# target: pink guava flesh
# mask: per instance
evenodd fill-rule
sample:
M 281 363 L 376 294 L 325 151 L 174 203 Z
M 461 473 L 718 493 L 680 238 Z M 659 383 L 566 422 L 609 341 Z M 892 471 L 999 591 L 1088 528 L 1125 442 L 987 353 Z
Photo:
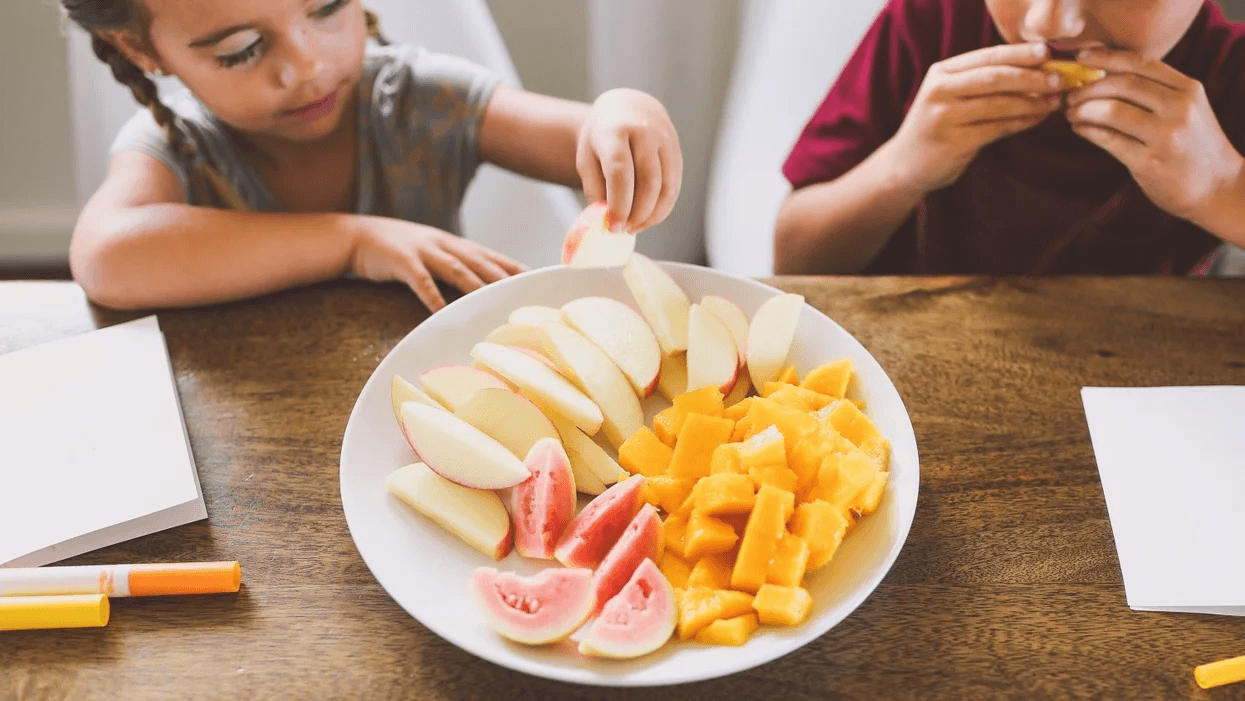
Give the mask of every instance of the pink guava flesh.
M 569 525 L 576 505 L 574 479 L 569 460 L 560 443 L 556 439 L 546 438 L 537 442 L 528 453 L 525 464 L 532 473 L 529 478 L 515 486 L 511 493 L 511 513 L 515 526 L 515 550 L 522 556 L 552 560 L 555 546 Z
M 593 584 L 596 594 L 598 611 L 627 584 L 640 564 L 646 559 L 659 560 L 664 542 L 661 520 L 652 504 L 644 504 L 594 572 Z
M 642 475 L 634 475 L 629 478 L 612 486 L 594 499 L 573 519 L 555 549 L 555 558 L 569 567 L 579 567 L 594 568 L 600 563 L 622 534 L 639 509 L 641 492 L 645 479 Z
M 480 567 L 474 572 L 470 585 L 471 596 L 485 620 L 498 634 L 517 642 L 534 645 L 545 644 L 565 639 L 586 621 L 595 607 L 591 570 L 576 568 L 548 568 L 531 577 L 524 578 L 512 572 L 502 572 L 490 567 Z
M 637 657 L 657 650 L 669 640 L 675 629 L 678 614 L 673 589 L 651 559 L 645 559 L 637 568 L 621 591 L 606 603 L 579 643 L 580 654 L 600 657 L 625 658 Z

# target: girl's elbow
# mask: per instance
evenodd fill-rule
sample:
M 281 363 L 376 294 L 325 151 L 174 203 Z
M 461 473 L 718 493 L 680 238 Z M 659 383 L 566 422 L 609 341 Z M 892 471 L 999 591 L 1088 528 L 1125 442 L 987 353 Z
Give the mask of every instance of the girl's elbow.
M 69 259 L 71 275 L 90 300 L 96 304 L 107 308 L 121 310 L 137 308 L 133 300 L 128 299 L 115 271 L 115 253 L 105 233 L 80 221 L 76 227 L 70 242 Z

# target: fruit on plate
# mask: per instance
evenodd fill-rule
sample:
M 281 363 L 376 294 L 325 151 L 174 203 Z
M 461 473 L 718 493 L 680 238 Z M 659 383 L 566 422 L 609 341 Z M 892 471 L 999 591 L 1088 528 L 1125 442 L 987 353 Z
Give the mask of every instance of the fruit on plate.
M 488 388 L 478 391 L 473 398 L 457 410 L 454 415 L 483 432 L 504 446 L 519 459 L 525 459 L 537 442 L 543 439 L 561 440 L 559 434 L 550 420 L 535 404 L 518 394 L 507 389 Z
M 687 349 L 688 337 L 688 313 L 690 302 L 686 294 L 673 278 L 649 258 L 634 252 L 623 268 L 624 279 L 642 314 L 656 335 L 663 353 L 667 355 Z
M 433 407 L 442 408 L 442 405 L 437 402 L 417 387 L 400 376 L 396 374 L 392 377 L 391 386 L 391 399 L 395 415 L 400 425 L 401 420 L 400 407 L 407 401 L 415 401 Z
M 798 294 L 783 293 L 766 300 L 757 310 L 752 319 L 746 354 L 749 372 L 753 386 L 759 390 L 768 382 L 776 379 L 785 365 L 805 299 Z
M 666 399 L 672 401 L 676 397 L 686 392 L 688 387 L 688 376 L 687 357 L 684 351 L 663 356 L 658 379 L 658 392 Z
M 544 353 L 545 336 L 538 325 L 506 323 L 496 328 L 487 335 L 484 341 L 510 347 L 526 349 L 539 353 Z
M 587 206 L 573 222 L 564 240 L 561 262 L 572 267 L 611 267 L 624 265 L 634 250 L 636 241 L 635 232 L 624 231 L 609 214 L 603 200 Z
M 639 510 L 641 505 L 640 499 L 644 481 L 643 476 L 635 475 L 612 486 L 588 503 L 574 518 L 555 550 L 555 558 L 568 567 L 580 567 L 595 568 L 605 557 Z
M 472 348 L 471 356 L 519 387 L 520 391 L 542 407 L 560 413 L 591 436 L 600 429 L 603 419 L 601 409 L 586 395 L 567 379 L 537 359 L 517 349 L 481 341 Z
M 602 415 L 601 431 L 615 449 L 644 424 L 644 417 L 640 402 L 624 374 L 604 352 L 581 334 L 562 323 L 546 322 L 540 326 L 547 336 L 549 356 L 563 376 L 568 379 L 595 403 Z
M 553 560 L 553 550 L 573 517 L 576 505 L 575 483 L 568 458 L 560 442 L 555 438 L 542 438 L 531 449 L 524 462 L 531 474 L 527 479 L 515 486 L 511 492 L 511 512 L 514 523 L 514 548 L 521 556 Z
M 612 546 L 595 570 L 593 584 L 596 594 L 598 609 L 621 590 L 630 579 L 638 566 L 647 559 L 656 560 L 662 555 L 664 540 L 661 520 L 652 504 L 644 504 Z
M 718 387 L 724 394 L 730 394 L 738 375 L 740 356 L 733 337 L 726 325 L 714 314 L 698 304 L 693 304 L 689 309 L 687 362 L 687 390 L 694 390 L 706 386 Z
M 579 492 L 592 495 L 599 495 L 610 485 L 615 484 L 627 474 L 607 451 L 567 420 L 555 415 L 551 419 L 561 439 L 570 461 L 576 482 L 576 487 Z
M 590 625 L 579 644 L 579 653 L 590 656 L 624 659 L 638 657 L 657 650 L 669 640 L 677 624 L 678 612 L 672 586 L 651 559 L 645 559 L 635 570 L 630 579 L 617 594 L 604 604 L 600 614 Z
M 442 406 L 452 412 L 468 402 L 475 393 L 484 388 L 497 388 L 506 389 L 505 383 L 494 375 L 466 365 L 447 365 L 430 369 L 420 374 L 418 380 L 427 394 Z
M 491 567 L 479 567 L 473 574 L 469 587 L 471 597 L 487 623 L 501 636 L 517 642 L 532 645 L 548 644 L 565 639 L 588 619 L 596 604 L 591 584 L 592 570 L 579 568 L 547 568 L 530 577 L 523 577 L 511 572 L 503 572 Z
M 492 491 L 471 489 L 454 483 L 440 476 L 421 463 L 413 463 L 390 473 L 385 481 L 387 491 L 491 559 L 500 560 L 510 552 L 512 543 L 512 527 L 510 518 L 500 497 Z
M 620 368 L 639 398 L 646 398 L 656 389 L 662 360 L 660 345 L 651 328 L 641 315 L 625 304 L 611 298 L 590 296 L 573 300 L 562 307 L 563 320 L 597 346 Z
M 529 470 L 518 457 L 496 440 L 463 420 L 445 411 L 412 401 L 401 405 L 403 431 L 413 449 L 424 464 L 438 474 L 457 484 L 477 489 L 500 489 L 513 486 L 529 477 Z
M 715 295 L 705 295 L 700 302 L 701 306 L 715 315 L 730 331 L 736 345 L 739 356 L 739 364 L 741 368 L 746 362 L 746 350 L 750 324 L 748 317 L 738 305 L 723 297 Z
M 507 321 L 512 324 L 536 326 L 545 321 L 558 321 L 561 317 L 560 311 L 552 307 L 541 305 L 530 305 L 520 307 L 511 312 Z

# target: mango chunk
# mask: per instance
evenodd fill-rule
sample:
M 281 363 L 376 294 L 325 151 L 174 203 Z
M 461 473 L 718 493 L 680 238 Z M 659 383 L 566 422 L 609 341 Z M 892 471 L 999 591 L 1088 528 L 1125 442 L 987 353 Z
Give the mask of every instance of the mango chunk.
M 698 586 L 713 589 L 729 589 L 730 577 L 736 555 L 733 551 L 700 558 L 692 568 L 686 580 L 688 586 Z
M 664 474 L 647 478 L 643 494 L 644 501 L 660 508 L 668 514 L 675 513 L 691 493 L 697 480 L 690 478 L 675 478 Z
M 812 599 L 808 591 L 800 587 L 790 587 L 771 584 L 764 584 L 758 591 L 752 603 L 762 624 L 790 626 L 802 623 L 807 617 L 811 609 Z
M 798 479 L 796 491 L 798 501 L 806 501 L 812 498 L 811 493 L 816 483 L 821 465 L 828 454 L 846 452 L 856 449 L 853 444 L 842 436 L 828 423 L 805 435 L 789 451 L 789 466 L 796 474 Z
M 810 495 L 815 500 L 823 500 L 843 510 L 859 510 L 862 495 L 874 482 L 880 471 L 875 461 L 858 448 L 846 453 L 834 453 L 826 456 L 819 470 L 817 482 Z
M 800 437 L 816 429 L 820 423 L 814 414 L 784 406 L 768 399 L 756 399 L 750 406 L 744 420 L 749 422 L 748 433 L 744 438 L 749 438 L 773 426 L 783 434 L 786 446 L 794 446 Z
M 684 537 L 683 554 L 688 560 L 699 560 L 705 556 L 729 551 L 735 544 L 739 537 L 730 525 L 698 510 L 694 509 L 688 519 Z
M 818 412 L 818 417 L 834 426 L 836 430 L 855 445 L 875 459 L 883 469 L 887 469 L 889 453 L 889 443 L 876 426 L 852 401 L 837 401 L 825 407 Z
M 853 373 L 852 359 L 842 359 L 824 364 L 816 368 L 807 375 L 799 385 L 804 388 L 826 395 L 838 398 L 844 398 Z
M 704 587 L 690 587 L 676 597 L 679 611 L 677 629 L 680 639 L 686 640 L 691 638 L 699 631 L 716 620 L 732 618 L 752 611 L 752 594 L 737 591 L 708 589 Z
M 659 569 L 674 588 L 686 588 L 692 568 L 682 559 L 668 550 L 661 555 L 657 564 Z
M 867 487 L 859 493 L 851 507 L 854 511 L 862 516 L 870 515 L 876 511 L 880 503 L 890 472 L 879 471 Z
M 767 383 L 767 387 L 774 385 L 773 391 L 767 393 L 767 398 L 781 405 L 807 412 L 819 410 L 838 399 L 794 385 L 774 383 Z
M 807 545 L 809 552 L 806 569 L 813 570 L 820 568 L 830 561 L 847 531 L 850 524 L 846 513 L 821 499 L 798 505 L 791 520 L 790 532 L 794 535 L 800 537 Z
M 776 380 L 776 382 L 793 385 L 797 385 L 800 383 L 797 371 L 793 365 L 787 365 L 779 374 Z
M 755 611 L 731 618 L 716 620 L 696 633 L 695 637 L 696 641 L 708 644 L 734 646 L 743 645 L 758 626 L 758 618 Z
M 623 442 L 618 451 L 620 465 L 631 474 L 640 474 L 648 477 L 665 474 L 673 454 L 673 449 L 662 442 L 654 432 L 646 427 L 642 427 Z
M 694 507 L 697 511 L 707 515 L 730 514 L 746 514 L 750 512 L 755 501 L 755 494 L 752 479 L 747 475 L 728 472 L 722 472 L 699 479 L 691 491 L 695 500 Z
M 777 547 L 778 540 L 784 531 L 787 518 L 793 512 L 794 494 L 764 484 L 757 493 L 756 502 L 741 539 L 739 552 L 731 577 L 731 587 L 742 591 L 755 592 L 765 582 L 770 561 Z
M 682 394 L 672 400 L 673 407 L 685 414 L 702 414 L 722 418 L 725 407 L 723 394 L 717 387 L 707 386 Z
M 663 520 L 663 536 L 665 544 L 665 551 L 685 558 L 685 537 L 689 516 L 678 513 L 672 513 Z
M 728 418 L 734 421 L 738 421 L 746 415 L 749 407 L 754 398 L 748 397 L 726 408 L 723 413 L 723 417 Z
M 739 445 L 737 449 L 739 453 L 741 466 L 746 471 L 753 468 L 774 466 L 787 467 L 787 454 L 784 435 L 773 425 L 754 435 Z
M 766 582 L 791 587 L 801 586 L 805 574 L 810 552 L 808 545 L 802 538 L 785 531 L 780 538 L 774 555 L 769 565 Z
M 710 461 L 710 476 L 725 473 L 745 474 L 746 470 L 742 466 L 738 443 L 731 442 L 722 444 L 715 448 Z
M 734 423 L 728 419 L 690 412 L 683 422 L 667 473 L 671 477 L 698 478 L 710 475 L 710 462 L 714 449 L 728 441 L 733 431 Z
M 685 415 L 676 408 L 672 406 L 658 413 L 653 419 L 653 431 L 662 443 L 673 449 L 676 444 L 678 433 L 681 428 Z

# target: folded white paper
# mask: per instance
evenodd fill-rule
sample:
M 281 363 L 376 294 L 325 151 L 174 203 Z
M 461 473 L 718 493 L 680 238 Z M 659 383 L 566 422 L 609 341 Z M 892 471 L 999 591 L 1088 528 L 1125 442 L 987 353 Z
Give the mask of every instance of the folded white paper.
M 153 316 L 0 356 L 0 566 L 39 566 L 136 537 L 206 518 L 206 510 L 185 429 L 165 340 Z
M 1120 562 L 1127 600 L 1131 609 L 1245 615 L 1245 386 L 1204 386 L 1200 387 L 1082 388 L 1082 398 Z

